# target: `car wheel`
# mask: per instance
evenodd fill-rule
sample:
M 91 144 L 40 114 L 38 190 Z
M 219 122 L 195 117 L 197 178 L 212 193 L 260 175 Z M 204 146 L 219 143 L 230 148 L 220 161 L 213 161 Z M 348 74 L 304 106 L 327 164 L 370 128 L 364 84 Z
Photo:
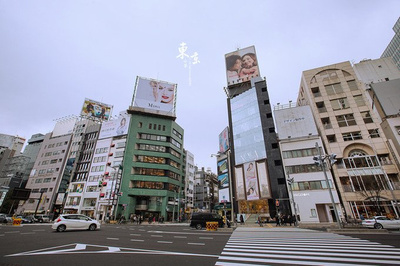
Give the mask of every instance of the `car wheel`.
M 383 229 L 383 228 L 382 224 L 378 223 L 377 222 L 374 226 L 375 229 Z
M 57 231 L 60 232 L 64 232 L 66 230 L 66 226 L 64 225 L 60 225 L 57 227 Z
M 202 225 L 200 224 L 196 224 L 196 226 L 195 226 L 197 230 L 201 230 L 202 229 Z
M 91 224 L 89 227 L 89 230 L 92 231 L 96 230 L 97 226 L 95 224 Z

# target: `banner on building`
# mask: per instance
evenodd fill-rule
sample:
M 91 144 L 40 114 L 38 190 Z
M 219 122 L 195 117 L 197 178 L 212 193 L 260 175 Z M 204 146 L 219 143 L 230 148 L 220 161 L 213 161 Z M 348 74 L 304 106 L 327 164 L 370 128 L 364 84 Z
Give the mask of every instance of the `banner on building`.
M 227 82 L 228 86 L 230 86 L 249 81 L 252 79 L 250 78 L 258 77 L 260 76 L 258 63 L 254 45 L 249 47 L 232 52 L 225 55 L 226 66 L 227 78 Z
M 261 161 L 256 163 L 257 164 L 257 168 L 258 178 L 260 186 L 260 197 L 263 198 L 271 198 L 271 194 L 269 178 L 267 169 L 267 165 L 266 161 Z
M 131 105 L 135 107 L 145 108 L 143 109 L 163 114 L 175 116 L 176 110 L 175 111 L 176 100 L 176 96 L 177 84 L 151 79 L 141 77 L 137 77 L 133 100 Z
M 246 188 L 246 192 L 247 200 L 257 200 L 260 198 L 259 195 L 258 183 L 255 162 L 252 162 L 244 164 L 245 176 L 246 184 L 245 182 Z
M 117 119 L 108 121 L 103 123 L 102 124 L 99 136 L 99 139 L 107 138 L 112 137 L 124 135 L 126 135 L 128 132 L 130 120 L 130 116 L 126 113 L 125 112 L 121 112 Z
M 242 166 L 238 166 L 240 167 L 235 167 L 235 171 L 236 187 L 236 196 L 237 200 L 245 200 L 245 191 L 243 177 L 243 171 Z
M 225 153 L 229 148 L 229 129 L 227 126 L 219 135 L 219 152 L 221 153 Z

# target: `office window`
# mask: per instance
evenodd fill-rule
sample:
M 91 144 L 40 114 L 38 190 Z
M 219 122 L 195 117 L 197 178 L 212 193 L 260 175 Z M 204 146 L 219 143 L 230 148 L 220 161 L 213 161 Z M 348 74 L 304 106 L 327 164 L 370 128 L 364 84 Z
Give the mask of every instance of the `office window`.
M 356 95 L 358 96 L 354 96 L 354 99 L 358 107 L 364 106 L 366 105 L 364 100 L 362 96 L 363 95 Z
M 362 117 L 364 121 L 364 123 L 373 123 L 373 121 L 369 112 L 370 111 L 365 111 L 367 112 L 361 112 Z
M 352 81 L 347 81 L 347 83 L 351 91 L 357 91 L 358 89 L 358 87 L 355 80 L 350 80 Z
M 377 129 L 371 129 L 373 130 L 368 130 L 369 134 L 371 138 L 378 138 L 380 137 L 379 130 Z
M 362 139 L 362 137 L 361 132 L 348 132 L 350 133 L 346 133 L 342 134 L 342 136 L 344 141 L 350 141 L 355 140 Z
M 347 98 L 338 98 L 340 99 L 331 100 L 330 103 L 331 101 L 331 105 L 333 109 L 333 110 L 337 110 L 346 109 L 350 107 L 348 102 Z
M 355 122 L 354 115 L 352 114 L 346 114 L 348 115 L 344 115 L 336 116 L 336 117 L 339 127 L 344 127 L 349 126 L 356 125 L 356 120 Z
M 343 93 L 343 89 L 340 83 L 337 83 L 333 84 L 327 85 L 326 84 L 325 89 L 328 95 L 333 95 L 341 93 Z

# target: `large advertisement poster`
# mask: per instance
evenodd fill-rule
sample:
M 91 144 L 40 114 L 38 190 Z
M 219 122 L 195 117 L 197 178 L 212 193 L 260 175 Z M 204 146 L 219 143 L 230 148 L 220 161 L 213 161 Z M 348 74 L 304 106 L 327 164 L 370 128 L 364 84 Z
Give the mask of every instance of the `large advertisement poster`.
M 227 151 L 229 148 L 229 130 L 227 126 L 219 135 L 219 152 L 223 153 Z
M 109 105 L 99 102 L 86 98 L 85 99 L 82 110 L 81 111 L 81 116 L 92 117 L 97 118 L 103 121 L 108 121 L 111 115 L 112 110 L 113 106 Z
M 236 192 L 237 200 L 243 200 L 245 199 L 245 195 L 243 177 L 243 172 L 242 167 L 235 167 L 236 188 Z
M 118 119 L 102 123 L 101 130 L 100 129 L 99 139 L 107 138 L 116 136 L 125 135 L 128 133 L 129 125 L 130 121 L 130 117 L 128 114 L 124 113 L 120 113 Z
M 229 192 L 229 188 L 224 188 L 226 189 L 220 189 L 219 192 L 219 203 L 231 202 L 230 201 Z
M 260 76 L 258 64 L 254 45 L 249 47 L 245 48 L 225 55 L 226 66 L 227 76 L 227 82 L 229 86 L 245 82 L 251 80 L 251 78 L 258 77 Z
M 261 191 L 260 196 L 263 198 L 271 198 L 271 193 L 270 188 L 268 175 L 266 162 L 264 161 L 262 162 L 257 162 L 257 168 L 258 178 L 260 185 L 260 189 Z
M 244 165 L 246 185 L 246 190 L 247 200 L 255 200 L 259 199 L 259 194 L 257 177 L 256 172 L 255 162 L 245 163 Z
M 157 80 L 140 77 L 138 76 L 132 105 L 138 107 L 144 108 L 150 110 L 158 111 L 165 114 L 174 115 L 175 117 L 175 109 L 176 91 L 177 85 L 175 84 Z

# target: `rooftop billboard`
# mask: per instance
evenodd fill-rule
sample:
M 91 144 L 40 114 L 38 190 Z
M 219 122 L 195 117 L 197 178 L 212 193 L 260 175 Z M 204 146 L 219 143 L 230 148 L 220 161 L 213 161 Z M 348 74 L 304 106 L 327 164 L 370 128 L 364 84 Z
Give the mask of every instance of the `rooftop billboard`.
M 162 114 L 171 115 L 175 116 L 175 108 L 176 92 L 177 84 L 151 79 L 141 77 L 137 77 L 137 80 L 133 99 L 132 106 L 143 108 L 147 110 L 155 111 Z
M 96 118 L 103 121 L 108 121 L 110 117 L 112 110 L 113 106 L 112 105 L 108 105 L 104 103 L 99 102 L 86 98 L 85 99 L 81 112 L 81 116 L 90 117 Z
M 229 130 L 227 126 L 219 135 L 219 152 L 223 153 L 227 151 L 229 148 Z
M 258 77 L 260 76 L 258 63 L 254 45 L 249 47 L 232 52 L 225 55 L 226 66 L 227 76 L 227 82 L 228 86 L 230 86 L 249 81 L 252 79 L 250 78 Z

